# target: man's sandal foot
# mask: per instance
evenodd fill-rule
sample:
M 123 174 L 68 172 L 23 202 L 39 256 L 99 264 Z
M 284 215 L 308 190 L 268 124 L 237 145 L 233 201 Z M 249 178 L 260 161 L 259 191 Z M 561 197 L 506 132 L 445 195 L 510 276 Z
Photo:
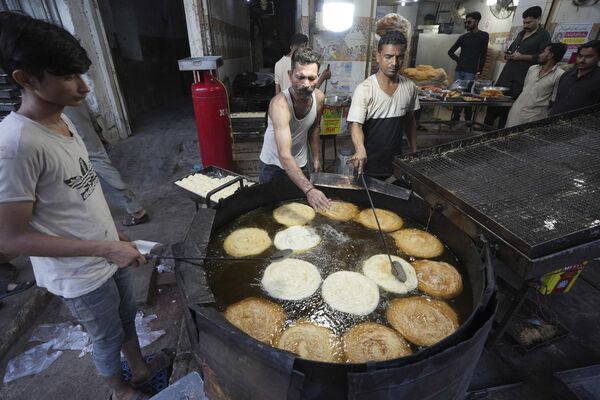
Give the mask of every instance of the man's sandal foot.
M 142 216 L 138 217 L 132 214 L 127 215 L 122 221 L 122 225 L 127 226 L 133 226 L 141 224 L 148 222 L 150 218 L 148 214 L 148 213 L 145 212 Z
M 155 354 L 149 364 L 150 371 L 149 376 L 142 381 L 132 379 L 130 383 L 133 388 L 137 389 L 141 388 L 151 382 L 154 377 L 161 371 L 166 368 L 172 365 L 175 358 L 176 353 L 173 349 L 165 348 Z
M 13 283 L 17 286 L 9 290 L 9 285 L 14 282 L 7 281 L 9 280 L 0 281 L 0 300 L 10 296 L 15 295 L 24 291 L 30 288 L 35 284 L 35 280 L 26 281 L 18 283 Z

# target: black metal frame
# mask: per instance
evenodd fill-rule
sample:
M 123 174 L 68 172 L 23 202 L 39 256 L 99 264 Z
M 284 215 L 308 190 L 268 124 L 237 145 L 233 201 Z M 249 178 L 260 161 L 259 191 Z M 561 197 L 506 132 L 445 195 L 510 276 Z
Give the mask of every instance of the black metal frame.
M 492 348 L 503 335 L 510 320 L 515 312 L 520 308 L 533 281 L 546 273 L 571 264 L 600 257 L 600 226 L 590 228 L 551 242 L 532 247 L 504 227 L 499 225 L 453 193 L 438 185 L 429 178 L 402 161 L 427 157 L 435 157 L 453 149 L 477 144 L 486 139 L 504 137 L 533 127 L 550 126 L 565 119 L 600 111 L 600 104 L 552 117 L 545 120 L 496 131 L 424 150 L 419 152 L 399 157 L 394 160 L 394 175 L 405 183 L 414 191 L 476 241 L 486 237 L 495 256 L 507 265 L 495 263 L 495 275 L 508 286 L 515 290 L 507 311 L 492 333 L 488 344 Z

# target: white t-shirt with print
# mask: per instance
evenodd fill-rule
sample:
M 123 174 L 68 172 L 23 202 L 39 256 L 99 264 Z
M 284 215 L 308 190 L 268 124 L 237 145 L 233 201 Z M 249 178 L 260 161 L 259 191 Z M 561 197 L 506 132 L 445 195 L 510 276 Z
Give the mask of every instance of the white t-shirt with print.
M 97 177 L 90 164 L 88 153 L 74 126 L 66 116 L 62 116 L 73 135 L 69 137 L 62 136 L 23 116 L 13 112 L 0 123 L 0 203 L 23 202 L 33 202 L 33 213 L 30 224 L 36 231 L 53 236 L 77 240 L 120 240 Z M 116 272 L 117 266 L 103 258 L 93 257 L 30 257 L 38 286 L 47 288 L 51 293 L 68 298 L 78 297 L 98 288 Z

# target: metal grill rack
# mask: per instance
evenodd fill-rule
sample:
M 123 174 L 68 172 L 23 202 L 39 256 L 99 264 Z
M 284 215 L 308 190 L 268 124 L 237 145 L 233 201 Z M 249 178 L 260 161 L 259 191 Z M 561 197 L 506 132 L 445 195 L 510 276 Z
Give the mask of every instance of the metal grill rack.
M 508 242 L 529 258 L 536 258 L 586 242 L 600 239 L 600 137 L 595 127 L 600 125 L 600 111 L 594 109 L 592 113 L 555 119 L 543 124 L 529 124 L 517 129 L 499 131 L 398 158 L 395 163 L 399 174 L 408 174 L 439 193 L 481 224 Z

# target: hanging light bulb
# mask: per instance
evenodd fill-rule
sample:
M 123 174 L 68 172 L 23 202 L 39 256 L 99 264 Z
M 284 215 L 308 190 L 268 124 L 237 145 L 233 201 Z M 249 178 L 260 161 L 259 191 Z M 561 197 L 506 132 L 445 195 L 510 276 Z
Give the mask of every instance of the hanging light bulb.
M 403 8 L 406 4 L 406 2 L 404 1 L 403 2 L 402 0 L 401 5 Z
M 490 6 L 495 6 L 497 4 L 497 0 L 487 0 L 487 5 Z
M 340 0 L 325 0 L 323 7 L 323 24 L 326 29 L 335 32 L 341 32 L 347 30 L 352 26 L 354 14 L 354 5 L 352 2 Z

